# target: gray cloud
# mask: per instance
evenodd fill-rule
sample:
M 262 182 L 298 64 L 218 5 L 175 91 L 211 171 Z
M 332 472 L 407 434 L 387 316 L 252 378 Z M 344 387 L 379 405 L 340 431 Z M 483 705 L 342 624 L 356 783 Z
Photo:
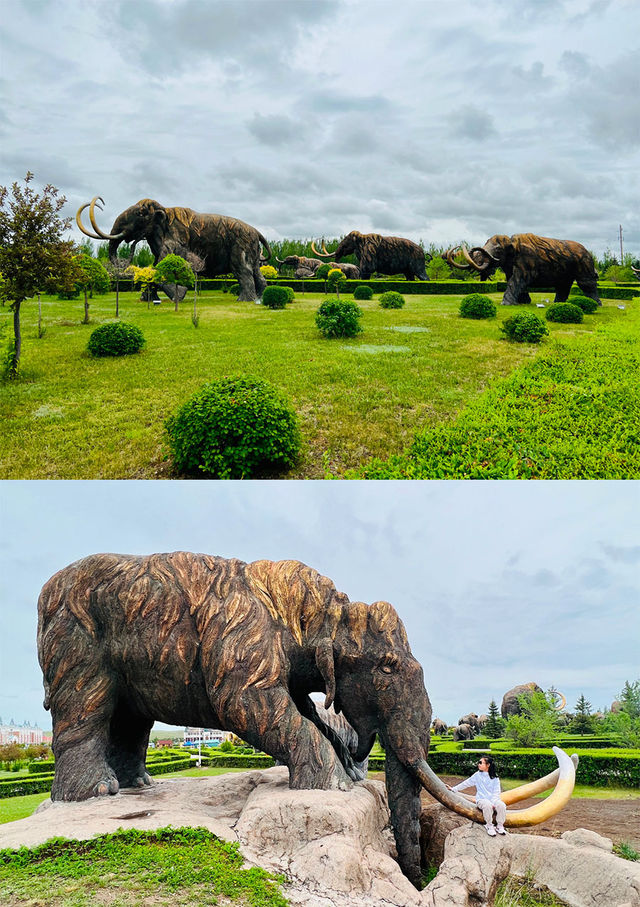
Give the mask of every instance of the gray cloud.
M 452 126 L 451 135 L 457 137 L 474 141 L 485 141 L 498 135 L 491 114 L 472 105 L 465 105 L 453 113 L 450 117 Z

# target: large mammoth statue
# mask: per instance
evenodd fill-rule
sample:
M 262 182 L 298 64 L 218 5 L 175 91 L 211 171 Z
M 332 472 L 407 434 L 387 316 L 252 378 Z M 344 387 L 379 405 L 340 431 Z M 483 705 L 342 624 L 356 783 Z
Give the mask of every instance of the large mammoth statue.
M 286 266 L 294 269 L 296 278 L 305 278 L 313 275 L 324 262 L 317 259 L 308 258 L 303 256 L 290 255 L 283 260 L 275 257 L 280 267 Z M 330 267 L 338 269 L 342 271 L 347 279 L 359 279 L 360 275 L 360 271 L 358 267 L 349 263 L 330 262 Z
M 432 725 L 433 731 L 436 735 L 446 735 L 448 732 L 448 726 L 446 722 L 438 718 L 435 718 Z
M 390 236 L 383 236 L 375 233 L 363 234 L 357 231 L 353 231 L 346 235 L 333 252 L 327 252 L 323 244 L 323 251 L 319 252 L 313 243 L 311 248 L 315 254 L 325 258 L 333 258 L 337 261 L 346 255 L 353 254 L 358 260 L 360 279 L 368 279 L 376 272 L 386 274 L 404 274 L 407 280 L 429 280 L 425 268 L 425 254 L 423 249 L 417 244 L 408 239 Z
M 637 268 L 633 266 L 631 266 L 631 269 L 636 277 L 640 280 L 640 268 Z
M 458 725 L 466 724 L 470 726 L 475 734 L 479 733 L 480 726 L 478 717 L 476 713 L 469 713 L 459 719 Z
M 152 722 L 227 729 L 288 766 L 291 788 L 348 789 L 359 776 L 352 763 L 366 758 L 378 733 L 386 751 L 386 783 L 399 863 L 412 883 L 420 885 L 419 815 L 421 786 L 455 811 L 481 824 L 483 815 L 465 796 L 449 791 L 427 764 L 431 708 L 420 665 L 412 655 L 402 621 L 389 602 L 351 602 L 331 581 L 298 561 L 257 561 L 249 564 L 236 560 L 183 552 L 145 556 L 99 554 L 84 558 L 58 572 L 44 586 L 38 602 L 38 655 L 44 678 L 45 706 L 52 712 L 55 773 L 52 800 L 79 800 L 151 783 L 144 764 Z M 568 801 L 576 774 L 571 759 L 558 749 L 559 769 L 542 780 L 502 795 L 506 802 L 515 802 L 540 789 L 556 785 L 551 795 L 531 808 L 507 812 L 507 826 L 542 823 Z M 343 714 L 358 736 L 352 757 L 339 745 L 309 696 L 314 690 L 325 693 L 325 706 Z
M 481 280 L 487 280 L 499 266 L 504 270 L 508 283 L 502 302 L 506 305 L 530 303 L 529 289 L 555 287 L 555 301 L 567 301 L 572 284 L 575 280 L 585 295 L 602 304 L 597 289 L 597 274 L 592 256 L 584 246 L 574 241 L 553 239 L 526 233 L 510 236 L 494 235 L 481 247 L 475 247 L 468 251 L 464 244 L 461 248 L 466 264 L 454 260 L 457 249 L 449 249 L 445 255 L 447 262 L 453 267 L 463 269 L 473 268 L 478 271 Z
M 472 726 L 466 723 L 460 723 L 453 729 L 453 737 L 454 741 L 467 740 L 471 740 L 475 737 L 475 732 Z
M 210 278 L 233 272 L 240 286 L 239 301 L 253 301 L 261 297 L 267 282 L 260 271 L 260 265 L 270 258 L 271 252 L 267 241 L 257 229 L 235 218 L 214 214 L 201 214 L 184 207 L 165 207 L 153 199 L 143 199 L 118 215 L 109 234 L 104 233 L 96 224 L 95 207 L 103 200 L 97 196 L 77 210 L 76 221 L 79 229 L 90 238 L 109 240 L 109 257 L 114 261 L 120 243 L 125 242 L 135 245 L 145 239 L 153 253 L 155 264 L 171 251 L 183 255 L 190 251 L 205 261 L 205 268 L 200 277 Z M 84 227 L 81 216 L 87 206 L 94 234 Z M 261 258 L 261 245 L 265 248 L 266 258 Z
M 317 269 L 323 263 L 319 259 L 309 258 L 304 256 L 288 255 L 283 260 L 276 257 L 278 264 L 278 271 L 284 267 L 292 268 L 295 272 L 294 276 L 298 278 L 298 272 L 309 272 L 309 274 L 305 273 L 300 276 L 306 277 L 314 274 Z

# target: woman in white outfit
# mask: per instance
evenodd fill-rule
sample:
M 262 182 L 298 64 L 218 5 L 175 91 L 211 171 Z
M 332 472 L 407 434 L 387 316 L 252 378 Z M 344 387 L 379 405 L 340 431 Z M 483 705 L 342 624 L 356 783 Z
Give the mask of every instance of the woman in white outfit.
M 502 835 L 507 834 L 503 824 L 506 814 L 506 804 L 500 799 L 501 789 L 500 782 L 497 776 L 492 756 L 481 757 L 478 763 L 478 770 L 473 775 L 449 789 L 453 791 L 461 791 L 472 786 L 476 787 L 476 804 L 482 811 L 485 820 L 487 833 L 491 836 L 495 836 L 496 832 Z M 496 827 L 493 823 L 494 810 L 496 815 Z

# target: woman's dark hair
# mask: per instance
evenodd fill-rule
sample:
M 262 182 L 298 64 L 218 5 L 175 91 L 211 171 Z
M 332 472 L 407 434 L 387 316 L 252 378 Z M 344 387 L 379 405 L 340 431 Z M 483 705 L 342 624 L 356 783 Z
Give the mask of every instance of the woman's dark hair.
M 493 779 L 497 777 L 497 773 L 494 761 L 491 756 L 484 756 L 480 758 L 488 765 L 488 771 L 489 777 Z

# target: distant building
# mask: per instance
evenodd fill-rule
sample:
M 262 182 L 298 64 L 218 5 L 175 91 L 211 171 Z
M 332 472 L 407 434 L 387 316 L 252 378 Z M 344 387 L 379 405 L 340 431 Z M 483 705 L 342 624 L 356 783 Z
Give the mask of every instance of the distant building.
M 41 728 L 32 726 L 27 723 L 20 725 L 13 724 L 0 724 L 0 745 L 15 743 L 21 744 L 34 745 L 46 743 L 45 737 L 45 733 Z M 49 733 L 49 741 L 52 735 Z
M 231 735 L 225 731 L 216 729 L 202 728 L 186 727 L 184 733 L 183 747 L 196 747 L 200 744 L 201 747 L 217 747 L 225 740 L 229 739 Z

